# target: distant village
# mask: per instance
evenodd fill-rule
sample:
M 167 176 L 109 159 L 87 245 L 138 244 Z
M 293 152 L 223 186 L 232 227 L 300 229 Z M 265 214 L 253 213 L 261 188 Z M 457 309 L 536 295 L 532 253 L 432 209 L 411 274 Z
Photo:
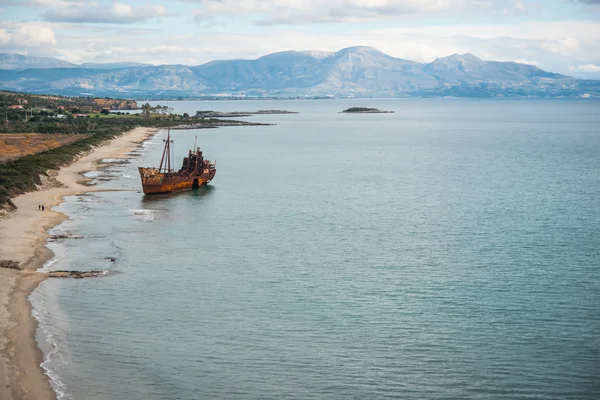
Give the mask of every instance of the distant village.
M 119 110 L 125 111 L 139 109 L 137 102 L 133 100 L 112 99 L 106 98 L 49 96 L 45 95 L 28 95 L 21 93 L 6 92 L 0 92 L 0 112 L 4 113 L 4 118 L 5 122 L 16 119 L 29 118 L 36 116 L 50 116 L 54 118 L 88 118 L 92 114 L 108 114 L 112 111 Z

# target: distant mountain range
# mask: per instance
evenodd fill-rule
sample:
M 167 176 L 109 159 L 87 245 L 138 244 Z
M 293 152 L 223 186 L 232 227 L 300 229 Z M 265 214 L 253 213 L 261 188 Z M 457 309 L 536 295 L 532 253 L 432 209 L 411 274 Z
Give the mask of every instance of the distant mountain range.
M 207 96 L 246 96 L 319 97 L 323 96 L 344 97 L 437 97 L 446 96 L 469 97 L 600 97 L 600 81 L 578 79 L 568 76 L 544 71 L 535 66 L 511 62 L 484 61 L 471 54 L 455 55 L 437 59 L 430 63 L 421 63 L 389 56 L 371 47 L 349 47 L 336 52 L 286 51 L 264 56 L 254 60 L 233 60 L 213 61 L 199 66 L 167 65 L 156 66 L 136 63 L 86 64 L 77 65 L 52 58 L 33 57 L 11 54 L 0 54 L 0 89 L 40 93 L 140 98 L 195 98 Z
M 41 57 L 25 56 L 17 54 L 4 53 L 0 53 L 0 69 L 9 70 L 23 70 L 33 68 L 39 69 L 62 68 L 74 68 L 97 69 L 117 69 L 130 67 L 151 66 L 153 64 L 148 64 L 132 62 L 110 63 L 90 63 L 76 64 L 49 57 Z

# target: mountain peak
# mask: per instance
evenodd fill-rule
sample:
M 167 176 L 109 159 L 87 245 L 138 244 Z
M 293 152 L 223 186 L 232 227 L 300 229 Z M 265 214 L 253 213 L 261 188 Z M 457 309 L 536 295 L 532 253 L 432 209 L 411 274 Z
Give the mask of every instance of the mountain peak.
M 334 53 L 333 52 L 319 51 L 304 51 L 289 50 L 269 54 L 258 58 L 260 60 L 284 59 L 303 58 L 309 57 L 315 59 L 322 59 L 327 57 Z
M 75 67 L 78 65 L 50 57 L 36 57 L 10 53 L 0 53 L 0 69 L 17 70 L 22 70 L 30 68 L 70 68 Z
M 301 53 L 308 55 L 314 58 L 319 59 L 325 58 L 333 54 L 334 54 L 334 52 L 328 51 L 319 51 L 308 50 L 304 51 L 301 51 Z
M 305 55 L 301 52 L 294 50 L 284 50 L 286 51 L 282 51 L 269 54 L 259 57 L 258 60 L 264 60 L 281 58 L 294 57 L 301 57 Z
M 460 54 L 456 53 L 450 56 L 451 57 L 458 59 L 466 60 L 470 61 L 481 62 L 482 60 L 473 54 L 472 53 L 468 53 Z
M 426 71 L 436 74 L 441 72 L 445 73 L 462 74 L 473 72 L 486 63 L 469 52 L 464 54 L 453 54 L 449 56 L 436 59 L 425 67 Z
M 385 55 L 384 53 L 377 49 L 373 47 L 367 46 L 352 46 L 354 47 L 349 47 L 339 50 L 336 54 L 342 55 L 349 54 L 372 55 Z
M 461 54 L 456 53 L 449 56 L 436 59 L 434 62 L 439 61 L 446 61 L 466 63 L 480 63 L 484 61 L 471 53 L 467 53 Z

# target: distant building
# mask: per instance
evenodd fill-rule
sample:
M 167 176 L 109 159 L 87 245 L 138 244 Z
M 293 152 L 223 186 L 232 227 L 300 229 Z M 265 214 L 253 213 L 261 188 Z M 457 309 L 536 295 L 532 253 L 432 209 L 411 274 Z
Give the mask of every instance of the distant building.
M 26 99 L 22 98 L 17 98 L 15 101 L 20 104 L 28 104 L 28 101 Z
M 74 118 L 87 118 L 90 116 L 87 114 L 73 114 Z
M 13 105 L 9 106 L 9 109 L 23 109 L 23 106 L 21 105 Z

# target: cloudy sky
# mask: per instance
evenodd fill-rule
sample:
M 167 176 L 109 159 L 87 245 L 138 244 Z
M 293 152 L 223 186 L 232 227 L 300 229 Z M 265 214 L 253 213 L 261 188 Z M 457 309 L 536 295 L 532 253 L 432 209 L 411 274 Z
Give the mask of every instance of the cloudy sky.
M 600 79 L 600 0 L 93 0 L 0 0 L 0 52 L 56 57 L 73 63 L 132 61 L 160 64 L 178 64 L 197 65 L 214 59 L 253 58 L 283 50 L 307 50 L 336 51 L 345 47 L 360 45 L 373 46 L 392 56 L 425 62 L 455 53 L 470 52 L 484 59 L 525 62 L 552 71 L 583 77 Z

